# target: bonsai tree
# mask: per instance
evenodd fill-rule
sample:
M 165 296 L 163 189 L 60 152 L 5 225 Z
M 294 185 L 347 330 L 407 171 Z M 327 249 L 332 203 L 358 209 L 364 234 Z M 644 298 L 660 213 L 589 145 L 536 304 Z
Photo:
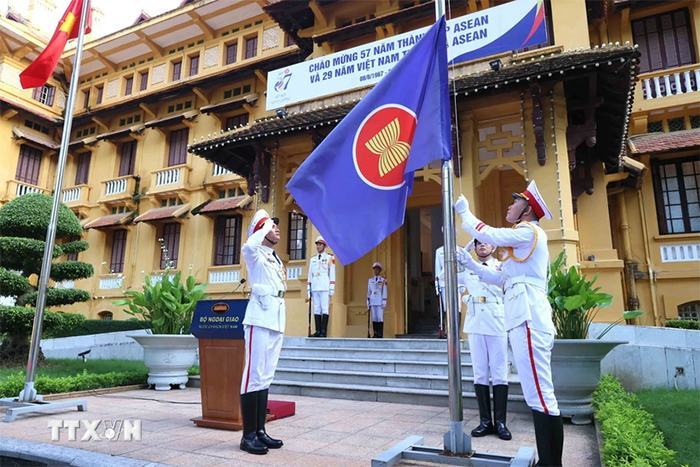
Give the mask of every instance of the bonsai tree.
M 612 302 L 612 295 L 602 292 L 600 287 L 595 287 L 597 276 L 589 279 L 580 272 L 579 268 L 573 266 L 565 268 L 565 254 L 563 250 L 549 266 L 548 299 L 552 308 L 557 339 L 587 339 L 590 325 L 601 308 L 608 307 Z M 630 320 L 640 316 L 644 313 L 636 309 L 624 312 L 622 317 L 608 326 L 597 338 L 600 339 L 616 325 L 625 320 Z
M 0 307 L 0 335 L 4 335 L 0 348 L 0 361 L 18 361 L 26 358 L 38 294 L 36 289 L 45 247 L 45 238 L 51 214 L 52 198 L 42 194 L 27 194 L 11 201 L 0 209 L 0 296 L 4 297 L 4 305 Z M 56 231 L 56 244 L 52 253 L 54 259 L 86 250 L 88 243 L 80 240 L 82 228 L 78 219 L 70 209 L 61 204 L 59 212 Z M 52 264 L 50 278 L 56 282 L 88 278 L 94 273 L 91 264 L 66 259 Z M 91 295 L 84 290 L 49 287 L 47 294 L 46 307 L 53 307 L 88 301 Z M 78 324 L 84 317 L 73 314 L 45 313 L 44 331 L 48 333 L 61 326 Z

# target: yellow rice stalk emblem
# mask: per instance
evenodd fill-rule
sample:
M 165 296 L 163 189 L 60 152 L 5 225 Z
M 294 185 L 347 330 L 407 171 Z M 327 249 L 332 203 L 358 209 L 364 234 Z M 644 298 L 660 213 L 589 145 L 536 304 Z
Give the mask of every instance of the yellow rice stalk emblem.
M 371 152 L 379 156 L 379 172 L 380 176 L 384 176 L 403 162 L 407 160 L 410 150 L 410 144 L 398 140 L 400 133 L 400 124 L 398 118 L 395 118 L 375 135 L 365 143 L 366 148 Z

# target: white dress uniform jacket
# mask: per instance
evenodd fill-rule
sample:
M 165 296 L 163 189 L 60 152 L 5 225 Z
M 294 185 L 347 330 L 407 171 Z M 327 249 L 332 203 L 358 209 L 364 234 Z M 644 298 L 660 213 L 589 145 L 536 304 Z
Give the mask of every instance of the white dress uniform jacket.
M 249 237 L 242 247 L 242 253 L 248 269 L 248 276 L 251 287 L 251 294 L 243 324 L 262 327 L 279 332 L 284 332 L 286 321 L 286 314 L 284 298 L 286 287 L 286 272 L 283 264 L 273 249 L 261 244 L 272 227 L 271 223 L 249 236 Z
M 367 300 L 368 306 L 385 306 L 387 299 L 387 281 L 382 275 L 371 277 L 368 282 Z
M 464 333 L 506 337 L 504 305 L 503 300 L 503 292 L 500 286 L 484 282 L 474 272 L 468 271 L 463 274 L 467 293 L 462 299 L 467 305 L 467 315 L 465 319 L 464 328 Z M 490 258 L 485 261 L 490 268 L 497 270 L 500 266 L 500 262 L 494 258 Z
M 332 296 L 335 288 L 336 269 L 334 256 L 324 251 L 320 254 L 316 254 L 310 258 L 307 286 L 307 294 L 311 292 L 328 291 Z

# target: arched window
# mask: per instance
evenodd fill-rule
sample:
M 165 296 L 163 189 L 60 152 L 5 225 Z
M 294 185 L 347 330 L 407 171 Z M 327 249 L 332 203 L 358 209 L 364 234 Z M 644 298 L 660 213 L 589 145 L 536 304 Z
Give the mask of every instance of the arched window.
M 98 313 L 98 316 L 100 320 L 112 320 L 113 318 L 113 313 L 109 311 L 102 311 Z
M 700 320 L 700 300 L 694 301 L 685 303 L 678 306 L 678 313 L 679 319 L 684 320 L 692 320 L 696 321 Z

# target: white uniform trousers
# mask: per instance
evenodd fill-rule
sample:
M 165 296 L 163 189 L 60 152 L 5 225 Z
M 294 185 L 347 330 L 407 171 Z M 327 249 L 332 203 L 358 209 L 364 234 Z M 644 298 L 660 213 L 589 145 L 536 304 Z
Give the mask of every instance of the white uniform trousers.
M 554 343 L 554 338 L 553 334 L 530 328 L 527 321 L 508 331 L 508 336 L 512 350 L 522 389 L 527 405 L 532 409 L 550 415 L 559 415 L 560 413 L 553 389 L 551 370 L 551 353 Z
M 383 322 L 384 307 L 382 306 L 376 306 L 372 305 L 374 306 L 370 306 L 371 314 L 371 318 L 372 322 Z
M 245 365 L 241 382 L 241 394 L 259 391 L 269 388 L 273 380 L 283 342 L 283 333 L 265 328 L 257 326 L 244 325 L 245 351 Z
M 468 337 L 470 354 L 471 355 L 474 375 L 474 384 L 489 385 L 489 373 L 490 379 L 492 385 L 508 385 L 507 344 L 508 336 L 496 336 L 472 333 L 468 333 Z
M 312 291 L 311 296 L 312 303 L 313 307 L 313 311 L 315 315 L 319 315 L 323 314 L 328 315 L 329 313 L 329 302 L 330 298 L 329 291 Z

